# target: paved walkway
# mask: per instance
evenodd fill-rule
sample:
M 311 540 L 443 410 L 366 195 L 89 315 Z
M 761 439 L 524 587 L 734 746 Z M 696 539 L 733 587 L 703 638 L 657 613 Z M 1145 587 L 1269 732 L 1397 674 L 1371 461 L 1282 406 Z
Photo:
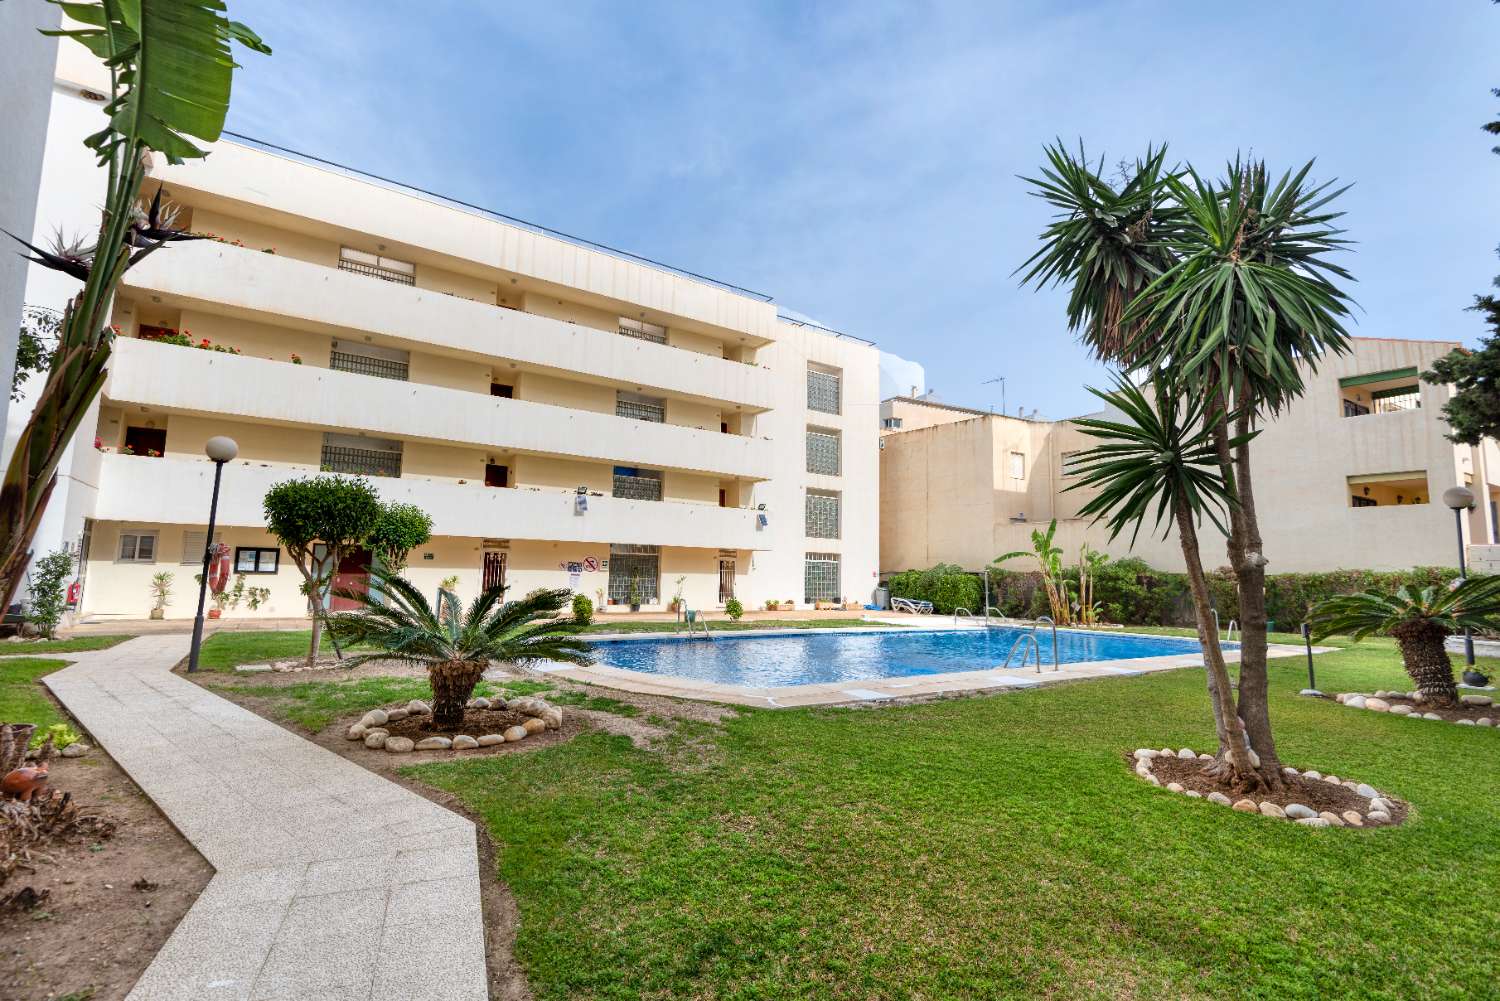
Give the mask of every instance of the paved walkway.
M 75 664 L 44 679 L 54 693 L 216 869 L 216 874 L 133 989 L 126 1001 L 399 1001 L 482 1001 L 488 997 L 475 830 L 470 822 L 169 672 L 188 651 L 188 636 L 160 635 L 131 640 L 109 650 L 79 654 Z

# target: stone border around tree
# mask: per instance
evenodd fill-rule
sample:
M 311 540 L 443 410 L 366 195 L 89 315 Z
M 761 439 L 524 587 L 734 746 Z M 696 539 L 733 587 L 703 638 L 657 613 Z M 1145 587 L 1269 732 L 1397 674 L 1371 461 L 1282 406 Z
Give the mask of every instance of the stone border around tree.
M 1426 700 L 1420 691 L 1406 692 L 1378 690 L 1372 694 L 1352 692 L 1335 694 L 1333 701 L 1348 707 L 1386 713 L 1413 719 L 1448 722 L 1454 725 L 1474 726 L 1492 728 L 1497 725 L 1495 718 L 1486 716 L 1473 719 L 1446 720 L 1435 712 L 1421 712 L 1417 709 L 1404 703 L 1394 704 L 1389 700 L 1395 698 L 1405 699 L 1418 704 Z M 1472 709 L 1481 709 L 1495 705 L 1492 696 L 1468 693 L 1459 695 L 1459 705 Z
M 1368 801 L 1365 811 L 1347 810 L 1337 814 L 1327 811 L 1319 812 L 1303 804 L 1293 803 L 1283 807 L 1268 800 L 1259 802 L 1248 797 L 1232 800 L 1222 792 L 1201 793 L 1186 789 L 1175 781 L 1164 786 L 1153 772 L 1152 762 L 1158 758 L 1170 758 L 1211 761 L 1214 756 L 1184 747 L 1178 750 L 1141 748 L 1133 752 L 1136 774 L 1150 784 L 1195 799 L 1200 799 L 1247 813 L 1255 813 L 1271 818 L 1292 820 L 1301 825 L 1318 828 L 1341 827 L 1393 826 L 1392 798 L 1369 785 L 1312 770 L 1303 771 L 1287 766 L 1282 769 L 1285 774 L 1342 786 Z
M 461 734 L 453 737 L 436 735 L 415 741 L 408 737 L 392 736 L 382 726 L 416 715 L 431 714 L 431 708 L 424 700 L 413 699 L 403 707 L 371 710 L 346 730 L 346 738 L 351 741 L 362 740 L 366 748 L 394 753 L 433 750 L 470 750 L 506 743 L 514 743 L 547 730 L 559 730 L 562 723 L 562 709 L 540 698 L 522 697 L 511 699 L 478 697 L 467 702 L 467 708 L 515 712 L 528 717 L 525 723 L 506 728 L 503 732 L 473 736 Z

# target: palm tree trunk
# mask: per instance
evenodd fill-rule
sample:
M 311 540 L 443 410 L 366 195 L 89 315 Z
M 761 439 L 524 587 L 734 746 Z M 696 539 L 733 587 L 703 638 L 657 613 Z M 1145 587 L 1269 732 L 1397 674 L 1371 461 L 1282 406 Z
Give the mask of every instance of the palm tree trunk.
M 1226 778 L 1237 784 L 1256 773 L 1248 753 L 1249 747 L 1235 715 L 1231 692 L 1231 683 L 1214 624 L 1206 578 L 1202 565 L 1196 528 L 1193 516 L 1185 501 L 1179 499 L 1174 506 L 1201 646 L 1203 651 L 1209 691 L 1219 743 L 1219 758 L 1228 771 Z
M 483 662 L 452 660 L 442 662 L 430 668 L 429 679 L 433 694 L 433 722 L 436 729 L 451 729 L 462 725 L 465 706 L 482 676 L 485 666 Z
M 1430 621 L 1418 619 L 1400 624 L 1390 631 L 1400 647 L 1405 669 L 1426 700 L 1437 704 L 1450 705 L 1457 701 L 1457 691 L 1451 661 L 1444 643 L 1449 633 L 1447 629 Z

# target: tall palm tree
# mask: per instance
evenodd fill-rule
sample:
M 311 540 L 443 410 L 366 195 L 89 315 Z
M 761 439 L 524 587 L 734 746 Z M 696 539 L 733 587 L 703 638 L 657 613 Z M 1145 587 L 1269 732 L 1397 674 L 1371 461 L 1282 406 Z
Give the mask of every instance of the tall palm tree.
M 340 590 L 337 595 L 361 603 L 361 610 L 332 615 L 329 628 L 345 643 L 372 646 L 376 650 L 349 658 L 345 663 L 350 667 L 374 660 L 393 660 L 426 667 L 432 691 L 434 724 L 441 729 L 461 725 L 465 706 L 486 668 L 494 661 L 528 664 L 545 660 L 587 665 L 593 661 L 588 643 L 577 636 L 584 626 L 557 613 L 572 598 L 568 589 L 541 589 L 513 602 L 503 603 L 504 585 L 484 591 L 463 611 L 452 591 L 440 591 L 441 611 L 435 611 L 420 590 L 395 573 L 372 567 L 370 592 Z
M 1223 531 L 1224 519 L 1235 503 L 1220 470 L 1211 429 L 1206 425 L 1206 402 L 1200 397 L 1188 397 L 1160 373 L 1152 385 L 1152 398 L 1123 376 L 1117 376 L 1113 391 L 1089 390 L 1123 415 L 1124 421 L 1085 417 L 1075 421 L 1082 431 L 1102 443 L 1075 456 L 1078 479 L 1068 490 L 1086 488 L 1098 490 L 1080 509 L 1080 516 L 1105 521 L 1112 540 L 1130 528 L 1132 545 L 1148 519 L 1166 535 L 1176 526 L 1185 562 L 1221 752 L 1239 775 L 1253 774 L 1254 765 L 1248 741 L 1235 721 L 1232 688 L 1213 617 L 1206 576 L 1199 551 L 1198 524 L 1205 518 Z
M 1203 421 L 1210 434 L 1224 484 L 1235 502 L 1227 508 L 1227 547 L 1239 588 L 1242 631 L 1239 696 L 1235 707 L 1260 755 L 1259 782 L 1275 787 L 1281 780 L 1267 703 L 1264 557 L 1251 480 L 1249 444 L 1258 421 L 1302 394 L 1306 375 L 1324 353 L 1348 350 L 1342 322 L 1349 302 L 1336 283 L 1350 276 L 1325 256 L 1346 245 L 1327 205 L 1343 190 L 1307 182 L 1311 163 L 1271 184 L 1264 163 L 1234 161 L 1220 180 L 1207 181 L 1192 169 L 1165 168 L 1164 150 L 1150 151 L 1114 185 L 1101 176 L 1102 169 L 1056 145 L 1047 149 L 1050 167 L 1030 183 L 1061 215 L 1042 232 L 1043 247 L 1021 267 L 1023 284 L 1068 286 L 1068 323 L 1097 356 L 1128 371 L 1169 372 L 1175 389 L 1204 399 Z
M 1365 592 L 1331 598 L 1314 607 L 1309 618 L 1317 640 L 1334 633 L 1349 633 L 1356 641 L 1377 632 L 1387 632 L 1396 639 L 1406 672 L 1428 701 L 1451 704 L 1458 696 L 1445 638 L 1468 628 L 1495 628 L 1500 621 L 1500 575 L 1465 579 L 1452 587 L 1433 585 L 1415 591 L 1403 585 L 1393 595 Z

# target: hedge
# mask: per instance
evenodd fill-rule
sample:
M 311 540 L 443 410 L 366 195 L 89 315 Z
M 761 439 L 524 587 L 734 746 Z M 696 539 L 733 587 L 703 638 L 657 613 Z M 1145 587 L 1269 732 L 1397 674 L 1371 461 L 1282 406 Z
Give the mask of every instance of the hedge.
M 932 602 L 936 611 L 943 614 L 951 614 L 956 608 L 963 608 L 975 613 L 983 611 L 983 588 L 979 576 L 965 571 L 957 565 L 939 564 L 927 570 L 910 570 L 894 575 L 888 583 L 892 596 Z

